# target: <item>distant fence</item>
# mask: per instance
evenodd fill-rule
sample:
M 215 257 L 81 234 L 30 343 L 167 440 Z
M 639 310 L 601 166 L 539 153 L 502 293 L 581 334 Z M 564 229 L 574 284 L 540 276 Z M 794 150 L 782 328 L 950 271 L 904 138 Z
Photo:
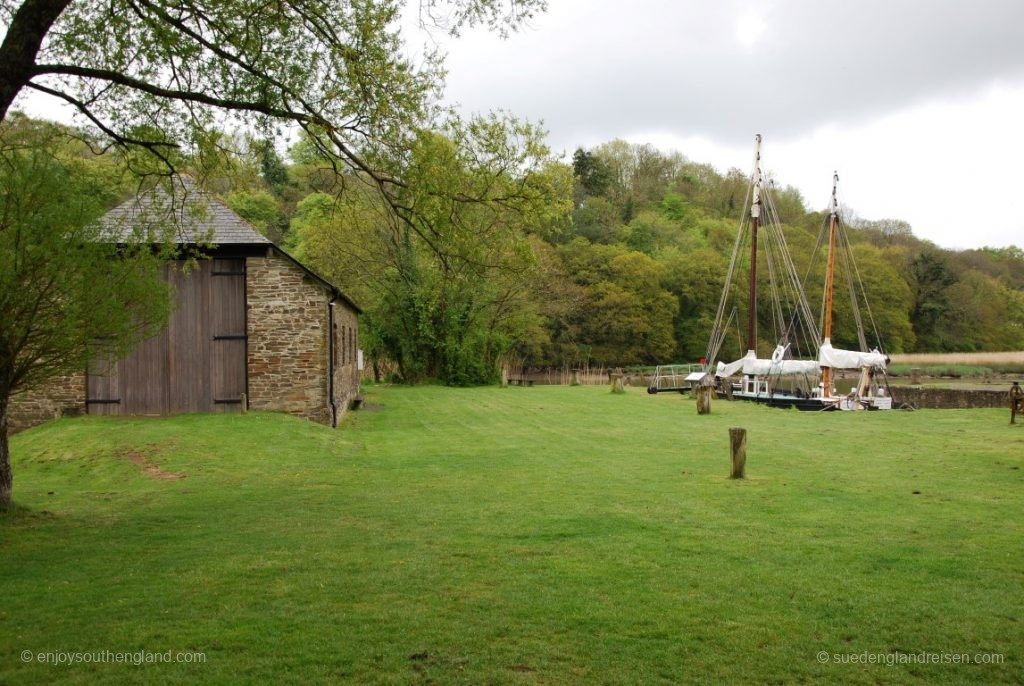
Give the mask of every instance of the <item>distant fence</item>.
M 653 368 L 622 368 L 599 366 L 582 366 L 577 369 L 578 380 L 581 385 L 605 385 L 610 383 L 610 374 L 618 369 L 623 372 L 625 385 L 648 387 L 653 378 Z M 504 378 L 508 380 L 525 381 L 537 385 L 569 385 L 572 381 L 574 368 L 569 367 L 540 369 L 530 368 L 525 368 L 519 365 L 510 364 L 505 367 Z

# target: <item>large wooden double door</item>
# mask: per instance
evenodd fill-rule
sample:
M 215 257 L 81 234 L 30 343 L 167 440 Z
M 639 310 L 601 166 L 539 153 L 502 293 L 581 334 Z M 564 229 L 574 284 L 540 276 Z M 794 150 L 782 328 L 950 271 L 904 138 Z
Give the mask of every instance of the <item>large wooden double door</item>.
M 173 288 L 176 306 L 163 333 L 142 342 L 128 357 L 115 363 L 96 362 L 87 373 L 86 402 L 89 414 L 167 414 L 187 412 L 238 410 L 242 394 L 246 392 L 246 279 L 244 259 L 203 259 L 187 271 L 180 264 L 165 266 L 165 276 Z

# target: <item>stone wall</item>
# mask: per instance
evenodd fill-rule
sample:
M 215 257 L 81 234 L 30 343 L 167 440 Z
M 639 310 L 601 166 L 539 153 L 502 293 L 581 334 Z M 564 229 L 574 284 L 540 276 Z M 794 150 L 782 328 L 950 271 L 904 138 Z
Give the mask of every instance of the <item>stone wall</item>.
M 341 300 L 336 300 L 334 307 L 334 386 L 333 391 L 339 420 L 359 394 L 361 372 L 358 368 L 358 321 L 357 314 L 348 304 Z
M 332 423 L 332 411 L 328 397 L 328 306 L 331 296 L 329 290 L 286 257 L 274 250 L 269 257 L 247 257 L 248 351 L 249 406 L 253 409 L 283 411 L 326 424 Z M 336 369 L 334 392 L 338 418 L 347 408 L 349 399 L 358 393 L 358 380 L 354 362 Z M 356 314 L 340 301 L 335 306 L 336 331 L 340 338 L 342 324 L 356 336 Z
M 1009 411 L 1009 386 L 996 390 L 975 390 L 923 387 L 891 386 L 895 408 L 904 403 L 912 405 L 919 409 L 958 409 L 981 408 L 1005 408 Z
M 84 414 L 86 410 L 85 403 L 85 373 L 80 373 L 66 376 L 56 377 L 37 389 L 15 394 L 11 399 L 8 417 L 9 429 L 13 433 L 59 417 Z

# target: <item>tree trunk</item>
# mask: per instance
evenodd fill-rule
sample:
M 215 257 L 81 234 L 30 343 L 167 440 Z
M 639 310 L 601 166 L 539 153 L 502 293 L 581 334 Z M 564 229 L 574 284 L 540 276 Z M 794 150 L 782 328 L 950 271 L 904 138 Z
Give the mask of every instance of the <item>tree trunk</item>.
M 71 0 L 24 0 L 12 16 L 3 41 L 0 45 L 0 121 L 6 118 L 7 113 L 16 96 L 30 79 L 36 66 L 35 62 L 43 41 L 55 21 L 69 4 Z
M 9 397 L 5 396 L 0 399 L 0 510 L 6 509 L 11 503 L 13 480 L 13 476 L 10 461 L 8 437 L 8 416 Z

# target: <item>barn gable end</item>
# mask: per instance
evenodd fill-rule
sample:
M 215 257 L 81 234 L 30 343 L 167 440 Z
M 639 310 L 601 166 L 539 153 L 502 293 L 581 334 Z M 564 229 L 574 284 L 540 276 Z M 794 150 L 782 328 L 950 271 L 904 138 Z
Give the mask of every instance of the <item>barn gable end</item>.
M 249 368 L 249 402 L 251 408 L 283 411 L 299 415 L 325 424 L 331 421 L 331 408 L 323 400 L 328 394 L 327 360 L 328 352 L 327 319 L 330 296 L 326 289 L 313 281 L 298 267 L 278 254 L 247 258 L 247 298 L 249 318 L 248 364 Z

